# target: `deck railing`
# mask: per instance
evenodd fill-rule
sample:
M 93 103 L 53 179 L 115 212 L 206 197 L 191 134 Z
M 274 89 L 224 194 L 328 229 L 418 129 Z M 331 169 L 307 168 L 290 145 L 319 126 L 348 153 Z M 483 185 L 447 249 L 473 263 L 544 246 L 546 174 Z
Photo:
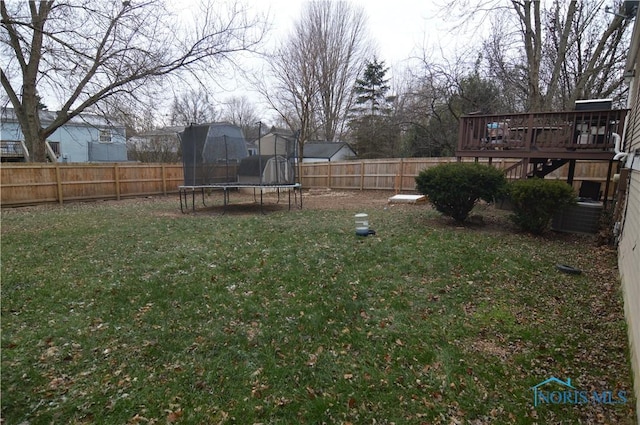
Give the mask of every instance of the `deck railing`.
M 616 137 L 622 135 L 626 110 L 596 110 L 592 111 L 575 111 L 490 115 L 477 115 L 463 116 L 460 121 L 458 152 L 508 150 L 527 152 L 539 151 L 546 152 L 587 151 L 613 151 Z
M 20 141 L 0 141 L 0 157 L 13 158 L 25 158 L 26 148 L 24 142 Z

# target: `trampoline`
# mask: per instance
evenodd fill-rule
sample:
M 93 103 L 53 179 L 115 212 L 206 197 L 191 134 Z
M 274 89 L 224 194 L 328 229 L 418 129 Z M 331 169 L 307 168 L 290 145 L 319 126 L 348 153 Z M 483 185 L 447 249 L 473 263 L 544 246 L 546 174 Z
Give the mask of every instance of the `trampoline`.
M 207 207 L 204 194 L 218 192 L 222 194 L 223 214 L 230 202 L 230 193 L 242 189 L 254 189 L 254 203 L 259 204 L 261 213 L 263 211 L 265 191 L 277 192 L 277 203 L 281 201 L 281 193 L 286 192 L 288 196 L 288 208 L 302 208 L 302 188 L 299 181 L 297 137 L 281 137 L 267 146 L 262 147 L 260 130 L 258 138 L 258 155 L 249 156 L 246 141 L 240 128 L 228 123 L 215 123 L 203 125 L 190 125 L 178 134 L 182 149 L 184 185 L 179 186 L 180 206 L 181 212 L 196 211 L 196 201 L 201 200 L 203 206 Z

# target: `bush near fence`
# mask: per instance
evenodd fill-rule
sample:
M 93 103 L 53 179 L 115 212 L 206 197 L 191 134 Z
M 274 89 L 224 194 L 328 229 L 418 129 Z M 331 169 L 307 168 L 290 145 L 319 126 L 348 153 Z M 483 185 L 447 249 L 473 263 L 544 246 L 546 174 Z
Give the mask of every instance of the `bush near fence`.
M 175 194 L 183 183 L 183 173 L 182 164 L 109 163 L 99 164 L 61 164 L 3 163 L 0 169 L 0 201 L 2 207 L 73 201 L 109 199 Z M 421 170 L 445 163 L 458 161 L 455 157 L 441 158 L 406 158 L 346 161 L 301 164 L 300 177 L 303 189 L 326 188 L 344 190 L 386 190 L 400 192 L 415 192 L 415 178 Z M 603 190 L 607 179 L 608 163 L 601 161 L 577 161 L 573 186 L 578 191 L 582 180 L 601 182 Z M 491 164 L 500 169 L 505 169 L 517 163 L 518 159 L 493 159 Z M 566 180 L 568 164 L 550 174 L 547 178 Z M 609 196 L 614 193 L 614 185 L 610 185 Z M 469 162 L 475 161 L 470 158 L 462 161 Z M 489 163 L 486 158 L 479 163 Z

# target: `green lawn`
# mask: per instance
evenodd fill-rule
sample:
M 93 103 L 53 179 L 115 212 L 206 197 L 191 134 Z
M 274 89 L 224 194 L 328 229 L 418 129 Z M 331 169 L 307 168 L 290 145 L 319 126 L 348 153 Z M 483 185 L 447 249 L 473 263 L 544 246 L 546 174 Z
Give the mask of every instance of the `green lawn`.
M 249 214 L 180 214 L 177 198 L 2 210 L 2 424 L 96 423 L 283 424 L 352 424 L 635 423 L 630 367 L 615 251 L 596 247 L 590 238 L 552 234 L 542 239 L 511 231 L 509 224 L 460 228 L 450 224 L 426 206 L 369 209 L 370 221 L 378 236 L 363 238 L 354 235 L 353 216 L 359 208 L 338 211 L 309 209 Z M 542 403 L 534 408 L 534 386 L 552 376 L 570 381 L 577 391 L 614 391 L 609 403 Z M 557 262 L 582 268 L 581 276 L 563 274 L 554 269 Z M 557 384 L 549 384 L 545 390 L 561 391 Z

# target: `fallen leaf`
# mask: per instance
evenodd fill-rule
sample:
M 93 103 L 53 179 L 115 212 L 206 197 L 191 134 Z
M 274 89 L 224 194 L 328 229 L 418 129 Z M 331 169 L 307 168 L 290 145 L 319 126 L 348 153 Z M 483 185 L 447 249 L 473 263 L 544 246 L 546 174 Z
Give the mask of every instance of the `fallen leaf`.
M 350 409 L 354 409 L 356 406 L 356 399 L 352 397 L 348 399 L 348 408 Z
M 167 416 L 167 422 L 170 423 L 177 422 L 183 415 L 183 411 L 180 409 L 178 409 L 178 410 L 170 412 L 169 413 Z

